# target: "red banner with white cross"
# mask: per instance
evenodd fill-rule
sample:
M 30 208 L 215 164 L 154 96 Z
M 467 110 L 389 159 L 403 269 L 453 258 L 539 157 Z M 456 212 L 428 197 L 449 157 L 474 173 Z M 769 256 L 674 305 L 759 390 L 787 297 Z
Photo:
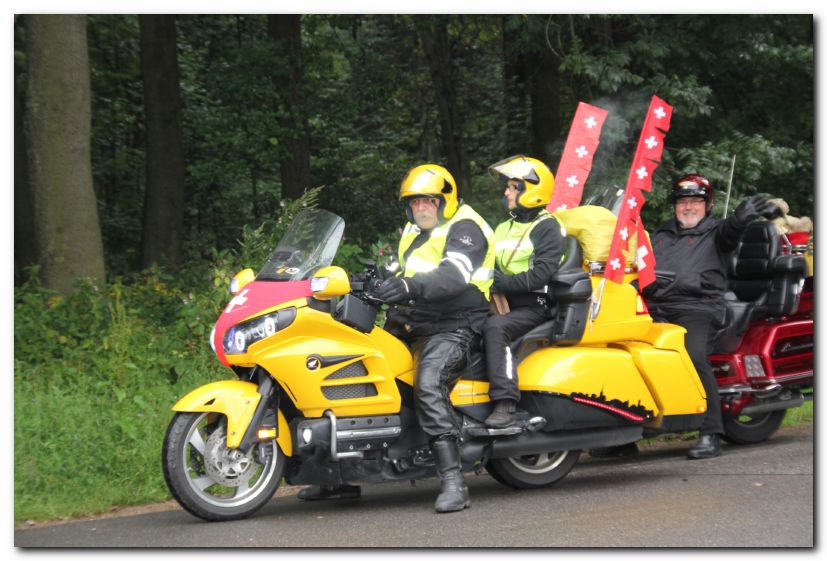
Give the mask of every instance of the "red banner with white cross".
M 555 188 L 551 199 L 546 208 L 550 212 L 577 207 L 580 203 L 584 185 L 591 169 L 594 154 L 598 146 L 601 130 L 607 116 L 607 111 L 595 106 L 580 102 L 577 108 L 562 155 L 555 174 Z
M 640 288 L 655 281 L 655 258 L 640 217 L 640 211 L 645 201 L 644 192 L 650 192 L 652 185 L 652 176 L 662 156 L 664 140 L 670 125 L 673 107 L 657 97 L 653 95 L 644 123 L 628 178 L 623 203 L 619 211 L 617 223 L 605 270 L 604 278 L 617 283 L 622 283 L 626 265 L 622 250 L 628 250 L 629 240 L 632 234 L 637 233 L 637 247 L 636 260 Z

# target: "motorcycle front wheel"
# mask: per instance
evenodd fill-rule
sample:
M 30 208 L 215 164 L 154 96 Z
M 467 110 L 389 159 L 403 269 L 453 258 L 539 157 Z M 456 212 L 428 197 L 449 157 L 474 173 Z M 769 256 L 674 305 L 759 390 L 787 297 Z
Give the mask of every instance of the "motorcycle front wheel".
M 486 469 L 493 478 L 502 484 L 517 489 L 528 489 L 545 487 L 555 484 L 566 476 L 578 461 L 580 453 L 578 449 L 567 451 L 558 451 L 527 455 L 523 456 L 489 460 L 486 464 Z
M 787 410 L 779 410 L 753 416 L 745 416 L 733 417 L 724 415 L 722 419 L 724 428 L 723 440 L 735 444 L 752 444 L 762 442 L 771 437 L 780 427 L 786 414 Z
M 177 413 L 168 427 L 163 446 L 162 459 L 164 476 L 170 492 L 183 508 L 206 521 L 223 521 L 240 519 L 249 516 L 269 501 L 279 485 L 284 470 L 285 458 L 275 440 L 256 444 L 247 454 L 226 446 L 226 418 L 221 415 L 206 413 Z

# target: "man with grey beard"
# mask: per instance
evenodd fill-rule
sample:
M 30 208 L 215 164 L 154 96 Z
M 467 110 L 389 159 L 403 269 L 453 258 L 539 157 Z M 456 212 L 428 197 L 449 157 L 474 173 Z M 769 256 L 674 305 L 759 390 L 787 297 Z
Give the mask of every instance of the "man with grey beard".
M 409 344 L 414 354 L 416 367 L 414 399 L 418 424 L 427 436 L 441 482 L 441 490 L 435 504 L 436 513 L 459 512 L 470 506 L 470 495 L 462 473 L 460 450 L 460 420 L 454 412 L 449 396 L 471 352 L 478 344 L 488 312 L 494 262 L 495 234 L 484 219 L 459 197 L 455 180 L 448 170 L 436 164 L 423 164 L 410 170 L 401 183 L 400 198 L 408 221 L 403 231 L 398 247 L 399 273 L 385 279 L 375 292 L 376 297 L 390 305 L 385 329 Z M 342 485 L 334 487 L 311 487 L 298 495 L 303 500 L 359 497 L 359 486 Z
M 673 323 L 686 328 L 685 345 L 702 382 L 707 396 L 707 409 L 701 425 L 699 443 L 687 452 L 690 459 L 712 458 L 721 454 L 720 435 L 724 433 L 717 386 L 708 357 L 713 347 L 712 337 L 723 324 L 725 313 L 724 293 L 727 285 L 728 261 L 748 224 L 760 216 L 772 216 L 778 208 L 761 195 L 756 195 L 741 202 L 730 217 L 718 220 L 710 215 L 714 202 L 714 189 L 709 179 L 697 174 L 690 174 L 678 179 L 673 187 L 671 198 L 674 208 L 674 218 L 655 230 L 651 239 L 656 261 L 657 280 L 642 290 L 650 313 L 655 321 Z

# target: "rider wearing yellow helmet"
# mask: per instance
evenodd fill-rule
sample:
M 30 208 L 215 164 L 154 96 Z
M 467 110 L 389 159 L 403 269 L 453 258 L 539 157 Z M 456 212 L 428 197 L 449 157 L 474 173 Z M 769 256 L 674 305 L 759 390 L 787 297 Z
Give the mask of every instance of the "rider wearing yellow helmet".
M 462 474 L 459 442 L 460 428 L 448 396 L 457 380 L 471 350 L 478 343 L 488 311 L 495 242 L 492 229 L 472 208 L 459 199 L 455 180 L 446 168 L 433 164 L 424 164 L 411 169 L 401 183 L 400 194 L 408 220 L 398 246 L 399 272 L 384 281 L 374 295 L 391 305 L 384 328 L 409 343 L 416 356 L 415 400 L 418 423 L 428 436 L 441 483 L 441 491 L 434 506 L 437 512 L 458 511 L 470 506 L 470 496 Z M 336 488 L 314 488 L 300 497 L 306 499 L 353 497 L 360 495 L 357 486 L 341 486 Z
M 484 326 L 485 345 L 488 373 L 490 384 L 489 395 L 494 404 L 494 412 L 485 420 L 487 427 L 504 428 L 515 424 L 516 406 L 520 398 L 516 369 L 510 349 L 510 342 L 550 318 L 547 286 L 552 276 L 556 272 L 563 257 L 565 228 L 545 210 L 554 190 L 554 176 L 544 162 L 518 154 L 489 166 L 489 173 L 502 183 L 504 190 L 503 202 L 512 217 L 496 228 L 495 267 L 492 291 L 502 293 L 507 298 L 510 311 L 505 315 L 491 315 Z
M 494 256 L 493 231 L 483 218 L 459 199 L 454 177 L 444 168 L 433 163 L 412 168 L 401 183 L 400 192 L 408 220 L 399 243 L 398 255 L 401 271 L 382 285 L 376 295 L 385 301 L 405 305 L 389 310 L 386 329 L 408 341 L 418 355 L 415 388 L 416 411 L 419 424 L 429 438 L 442 486 L 435 505 L 437 512 L 459 511 L 470 505 L 470 497 L 462 473 L 459 442 L 460 430 L 448 396 L 457 379 L 469 353 L 481 334 L 487 312 Z

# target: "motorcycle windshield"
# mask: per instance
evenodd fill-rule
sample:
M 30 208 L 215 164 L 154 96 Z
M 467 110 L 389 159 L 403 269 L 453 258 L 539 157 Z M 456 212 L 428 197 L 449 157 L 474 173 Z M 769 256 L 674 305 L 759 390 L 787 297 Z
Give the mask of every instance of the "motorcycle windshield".
M 588 194 L 584 195 L 582 203 L 583 206 L 587 205 L 600 206 L 608 209 L 613 212 L 616 216 L 619 214 L 620 207 L 623 201 L 625 189 L 615 186 L 599 186 L 588 189 Z
M 308 279 L 319 269 L 331 264 L 343 236 L 345 223 L 342 218 L 331 212 L 320 209 L 310 209 L 299 212 L 258 274 L 255 280 L 272 281 L 292 281 Z

